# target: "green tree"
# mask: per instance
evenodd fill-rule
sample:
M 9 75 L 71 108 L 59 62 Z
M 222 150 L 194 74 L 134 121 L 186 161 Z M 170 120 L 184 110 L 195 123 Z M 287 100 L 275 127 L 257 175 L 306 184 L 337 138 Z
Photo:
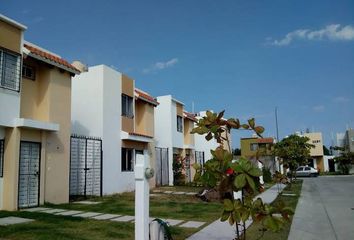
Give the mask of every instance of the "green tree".
M 315 146 L 307 142 L 310 140 L 308 137 L 304 137 L 293 134 L 283 139 L 279 142 L 275 144 L 274 149 L 274 154 L 280 158 L 282 163 L 285 168 L 289 168 L 290 172 L 290 181 L 291 183 L 294 175 L 294 172 L 299 165 L 307 164 L 308 159 L 310 156 L 310 149 Z
M 235 225 L 236 231 L 236 239 L 246 239 L 246 232 L 245 223 L 250 217 L 256 222 L 260 222 L 268 229 L 276 231 L 282 228 L 284 222 L 289 219 L 289 215 L 293 214 L 293 210 L 280 203 L 277 207 L 262 203 L 261 198 L 253 199 L 259 188 L 259 177 L 262 173 L 260 169 L 251 163 L 248 159 L 242 158 L 237 161 L 233 159 L 231 148 L 229 143 L 228 134 L 232 129 L 247 130 L 253 130 L 259 135 L 263 133 L 264 128 L 260 126 L 256 126 L 254 119 L 250 119 L 247 124 L 241 124 L 238 119 L 223 119 L 224 111 L 218 114 L 207 111 L 206 116 L 197 122 L 197 126 L 193 129 L 191 133 L 205 135 L 206 140 L 210 140 L 214 138 L 219 144 L 217 148 L 211 151 L 213 157 L 205 163 L 203 170 L 199 164 L 194 165 L 196 172 L 194 180 L 210 188 L 217 189 L 224 204 L 221 221 L 228 221 L 230 225 Z M 242 191 L 242 199 L 235 199 L 233 192 Z M 241 232 L 241 225 L 244 230 Z
M 324 155 L 328 155 L 326 156 L 331 155 L 330 150 L 324 145 L 323 144 L 323 149 Z
M 354 153 L 349 151 L 349 149 L 342 147 L 335 147 L 332 149 L 341 151 L 340 154 L 340 156 L 334 158 L 335 162 L 338 163 L 338 167 L 342 174 L 346 175 L 349 174 L 351 167 L 352 169 L 352 164 L 354 164 Z

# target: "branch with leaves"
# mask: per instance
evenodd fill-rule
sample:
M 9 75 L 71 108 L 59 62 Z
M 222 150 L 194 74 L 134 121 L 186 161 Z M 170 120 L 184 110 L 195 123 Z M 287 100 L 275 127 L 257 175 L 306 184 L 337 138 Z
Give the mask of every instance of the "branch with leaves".
M 219 193 L 224 205 L 221 221 L 227 221 L 236 227 L 236 239 L 246 239 L 246 232 L 245 223 L 250 217 L 257 222 L 262 222 L 265 227 L 274 231 L 278 230 L 282 227 L 284 222 L 289 219 L 289 215 L 293 214 L 293 210 L 280 205 L 275 207 L 265 203 L 259 198 L 254 201 L 253 198 L 260 188 L 259 178 L 263 172 L 249 160 L 241 157 L 238 161 L 234 160 L 229 142 L 228 135 L 232 129 L 243 130 L 253 130 L 259 137 L 264 131 L 264 127 L 256 125 L 254 117 L 246 122 L 248 123 L 241 124 L 239 120 L 234 118 L 224 119 L 224 111 L 217 113 L 213 113 L 208 111 L 205 116 L 198 121 L 196 126 L 191 133 L 205 135 L 206 140 L 215 139 L 219 145 L 216 149 L 211 151 L 213 157 L 205 163 L 203 169 L 199 164 L 194 164 L 194 168 L 196 169 L 195 180 L 207 187 L 216 189 Z M 242 192 L 242 199 L 235 199 L 234 192 Z M 224 150 L 227 143 L 228 150 Z M 243 227 L 243 231 L 239 230 Z

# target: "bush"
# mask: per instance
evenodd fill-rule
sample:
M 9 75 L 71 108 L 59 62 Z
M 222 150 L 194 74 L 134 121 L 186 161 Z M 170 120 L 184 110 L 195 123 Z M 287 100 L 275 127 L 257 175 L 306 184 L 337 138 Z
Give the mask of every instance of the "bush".
M 272 181 L 272 175 L 269 168 L 267 168 L 263 167 L 262 169 L 263 175 L 263 179 L 265 183 L 271 183 Z

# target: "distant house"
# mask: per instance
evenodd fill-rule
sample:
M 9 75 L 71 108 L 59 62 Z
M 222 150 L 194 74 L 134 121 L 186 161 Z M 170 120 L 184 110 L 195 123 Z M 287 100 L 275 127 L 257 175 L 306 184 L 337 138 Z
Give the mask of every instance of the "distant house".
M 269 168 L 272 172 L 276 170 L 275 167 L 275 158 L 273 153 L 272 152 L 274 148 L 274 138 L 268 137 L 270 138 L 261 138 L 254 136 L 256 137 L 246 138 L 241 138 L 240 142 L 241 148 L 241 156 L 245 157 L 245 158 L 249 159 L 255 163 L 257 162 L 257 160 L 261 162 L 265 168 Z
M 136 154 L 144 154 L 145 158 L 153 161 L 155 157 L 154 126 L 154 109 L 159 103 L 151 96 L 142 90 L 135 88 L 135 81 L 126 75 L 119 72 L 105 65 L 96 65 L 88 68 L 88 71 L 80 74 L 73 79 L 72 88 L 72 132 L 78 135 L 99 137 L 102 141 L 102 149 L 103 153 L 101 167 L 101 175 L 85 181 L 102 181 L 102 187 L 101 192 L 104 194 L 109 194 L 135 190 L 134 172 L 135 158 Z M 153 167 L 155 162 L 151 162 Z
M 323 144 L 322 133 L 318 132 L 314 132 L 312 133 L 305 133 L 302 135 L 309 138 L 308 144 L 309 143 L 315 146 L 314 147 L 310 149 L 310 159 L 308 159 L 308 165 L 312 167 L 316 168 L 320 171 L 325 171 Z
M 45 202 L 56 203 L 65 203 L 69 201 L 69 172 L 71 120 L 70 104 L 71 100 L 71 78 L 80 71 L 56 54 L 30 43 L 24 41 L 23 36 L 26 27 L 0 14 L 0 107 L 1 111 L 0 118 L 0 210 L 15 210 L 20 208 L 35 207 Z

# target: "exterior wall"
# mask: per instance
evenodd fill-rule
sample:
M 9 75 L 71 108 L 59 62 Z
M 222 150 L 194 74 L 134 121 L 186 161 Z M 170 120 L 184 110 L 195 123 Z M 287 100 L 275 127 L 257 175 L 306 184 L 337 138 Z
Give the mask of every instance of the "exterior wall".
M 11 25 L 7 23 L 0 19 L 0 27 L 1 31 L 0 38 L 0 46 L 4 48 L 8 49 L 14 52 L 21 54 L 22 42 L 22 30 Z
M 12 211 L 13 210 L 17 210 L 18 200 L 18 177 L 19 161 L 20 139 L 20 128 L 6 128 L 5 134 L 4 155 L 4 165 L 3 184 L 3 188 L 2 203 L 3 209 Z
M 322 156 L 324 155 L 323 150 L 323 145 L 322 134 L 320 133 L 305 133 L 304 136 L 310 138 L 309 143 L 315 145 L 315 148 L 311 148 L 310 150 L 310 154 L 312 157 L 317 156 Z
M 134 80 L 123 74 L 122 75 L 121 80 L 122 78 L 121 84 L 122 94 L 128 95 L 134 99 Z M 135 117 L 131 118 L 124 116 L 122 116 L 122 130 L 126 132 L 133 132 L 135 131 L 134 126 L 134 118 Z M 134 105 L 136 104 L 133 104 L 133 112 L 135 112 L 134 109 Z
M 140 100 L 136 100 L 135 103 L 135 132 L 150 136 L 154 136 L 154 106 L 145 102 Z
M 169 170 L 169 185 L 173 185 L 173 181 L 172 162 L 173 158 L 172 135 L 172 128 L 177 128 L 173 123 L 171 118 L 173 114 L 172 115 L 172 110 L 171 106 L 172 102 L 172 97 L 169 95 L 157 97 L 157 100 L 160 104 L 155 108 L 154 115 L 155 120 L 154 125 L 155 132 L 154 134 L 156 142 L 156 147 L 168 148 Z
M 193 146 L 195 145 L 194 134 L 192 134 L 190 133 L 194 127 L 194 122 L 186 118 L 184 118 L 184 144 L 187 145 Z
M 48 121 L 60 124 L 60 130 L 57 132 L 48 132 L 46 135 L 46 151 L 44 157 L 42 156 L 43 161 L 45 159 L 46 172 L 45 177 L 45 200 L 52 203 L 63 203 L 69 201 L 69 183 L 70 151 L 71 119 L 71 75 L 67 72 L 62 72 L 55 68 L 50 71 L 48 82 L 49 81 L 48 87 L 49 101 L 47 112 L 48 112 Z
M 73 79 L 72 123 L 73 133 L 88 136 L 94 136 L 102 138 L 103 162 L 103 194 L 109 194 L 122 191 L 121 185 L 125 184 L 121 174 L 121 140 L 120 136 L 121 128 L 121 81 L 122 75 L 118 72 L 104 65 L 99 65 L 89 68 L 88 72 L 80 74 Z
M 11 90 L 0 88 L 0 108 L 2 113 L 0 115 L 0 126 L 6 126 L 10 127 L 14 126 L 14 119 L 19 117 L 20 109 L 20 93 Z M 18 54 L 22 54 L 22 51 L 23 31 L 15 26 L 11 25 L 2 19 L 0 17 L 0 27 L 1 31 L 0 38 L 0 47 L 14 52 Z
M 180 115 L 180 104 L 174 101 L 171 101 L 171 117 L 172 129 L 171 127 L 172 133 L 172 144 L 174 148 L 179 148 L 183 149 L 184 147 L 184 128 L 182 132 L 178 132 L 177 129 L 177 115 L 182 117 L 183 120 L 183 108 L 182 111 L 182 115 Z M 183 122 L 182 120 L 182 124 L 183 126 Z
M 345 137 L 346 141 L 345 139 L 345 144 L 348 149 L 350 152 L 354 152 L 354 130 L 352 129 L 350 129 L 346 131 Z
M 183 105 L 179 103 L 176 102 L 176 114 L 179 116 L 183 117 Z

